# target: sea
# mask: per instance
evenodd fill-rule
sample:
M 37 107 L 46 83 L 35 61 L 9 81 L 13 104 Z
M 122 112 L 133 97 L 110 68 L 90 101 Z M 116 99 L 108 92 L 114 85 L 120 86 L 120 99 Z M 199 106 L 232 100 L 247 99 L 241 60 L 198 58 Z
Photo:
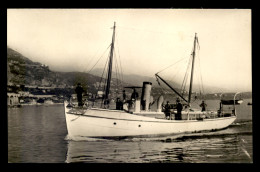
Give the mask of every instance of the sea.
M 252 124 L 252 105 L 246 104 L 253 101 L 245 98 L 242 104 L 236 106 L 237 114 L 237 119 L 232 125 L 225 129 L 211 132 L 206 132 L 150 137 L 145 137 L 141 138 L 135 137 L 119 139 L 100 139 L 88 138 L 78 141 L 70 140 L 67 135 L 67 131 L 63 104 L 23 106 L 19 108 L 8 108 L 8 163 L 253 163 L 253 147 Z M 218 108 L 219 104 L 219 100 L 207 100 L 208 108 L 214 110 Z

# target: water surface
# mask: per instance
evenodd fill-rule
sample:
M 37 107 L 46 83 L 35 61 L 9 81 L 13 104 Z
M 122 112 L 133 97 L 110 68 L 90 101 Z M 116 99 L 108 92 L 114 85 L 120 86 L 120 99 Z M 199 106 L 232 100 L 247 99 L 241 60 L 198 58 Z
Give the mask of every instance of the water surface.
M 253 102 L 249 99 L 244 101 L 240 106 L 237 106 L 237 113 L 238 117 L 234 124 L 226 129 L 213 132 L 194 133 L 182 135 L 170 135 L 165 137 L 127 138 L 119 140 L 98 139 L 86 138 L 81 141 L 75 141 L 67 139 L 67 133 L 63 105 L 35 106 L 25 106 L 21 108 L 8 108 L 8 161 L 18 163 L 72 163 L 76 162 L 95 163 L 159 163 L 157 162 L 169 163 L 253 163 L 252 126 L 252 106 L 248 106 L 247 102 Z M 207 100 L 208 107 L 214 109 L 219 102 L 215 100 Z

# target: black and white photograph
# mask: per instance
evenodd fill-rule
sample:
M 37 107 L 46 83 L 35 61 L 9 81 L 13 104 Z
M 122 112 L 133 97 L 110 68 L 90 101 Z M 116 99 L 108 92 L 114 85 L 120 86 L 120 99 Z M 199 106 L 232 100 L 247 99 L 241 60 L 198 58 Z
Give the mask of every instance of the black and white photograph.
M 140 9 L 130 8 L 120 9 L 112 8 L 60 9 L 14 8 L 7 10 L 7 113 L 8 163 L 173 163 L 216 163 L 253 164 L 252 93 L 252 9 Z

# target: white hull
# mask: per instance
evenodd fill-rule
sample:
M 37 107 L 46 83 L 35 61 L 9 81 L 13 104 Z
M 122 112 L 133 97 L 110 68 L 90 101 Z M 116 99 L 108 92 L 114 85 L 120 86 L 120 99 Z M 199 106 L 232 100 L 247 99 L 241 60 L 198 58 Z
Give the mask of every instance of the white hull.
M 188 132 L 194 132 L 201 131 L 222 129 L 227 127 L 234 122 L 236 118 L 235 116 L 219 118 L 199 120 L 171 120 L 161 119 L 133 114 L 122 111 L 114 110 L 91 108 L 93 109 L 85 109 L 83 115 L 78 115 L 71 111 L 71 108 L 66 108 L 67 103 L 64 103 L 65 109 L 65 114 L 68 133 L 69 138 L 75 140 L 82 137 L 114 137 L 133 136 L 156 135 L 161 135 Z

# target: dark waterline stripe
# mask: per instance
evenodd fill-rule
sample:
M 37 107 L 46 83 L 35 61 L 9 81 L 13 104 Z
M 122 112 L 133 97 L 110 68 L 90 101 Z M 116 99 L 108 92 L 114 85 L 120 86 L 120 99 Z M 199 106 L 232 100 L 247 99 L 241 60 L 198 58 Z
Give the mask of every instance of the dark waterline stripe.
M 224 120 L 230 118 L 235 118 L 237 117 L 232 117 L 216 118 L 212 119 L 200 120 L 181 120 L 177 122 L 176 120 L 166 120 L 170 122 L 162 121 L 147 121 L 141 120 L 125 119 L 111 118 L 107 117 L 95 116 L 91 115 L 77 114 L 67 112 L 67 114 L 69 114 L 77 116 L 82 116 L 96 118 L 101 118 L 115 120 L 119 120 L 132 121 L 147 122 L 165 123 L 185 123 L 190 122 L 188 123 L 193 122 L 202 122 L 209 121 Z

